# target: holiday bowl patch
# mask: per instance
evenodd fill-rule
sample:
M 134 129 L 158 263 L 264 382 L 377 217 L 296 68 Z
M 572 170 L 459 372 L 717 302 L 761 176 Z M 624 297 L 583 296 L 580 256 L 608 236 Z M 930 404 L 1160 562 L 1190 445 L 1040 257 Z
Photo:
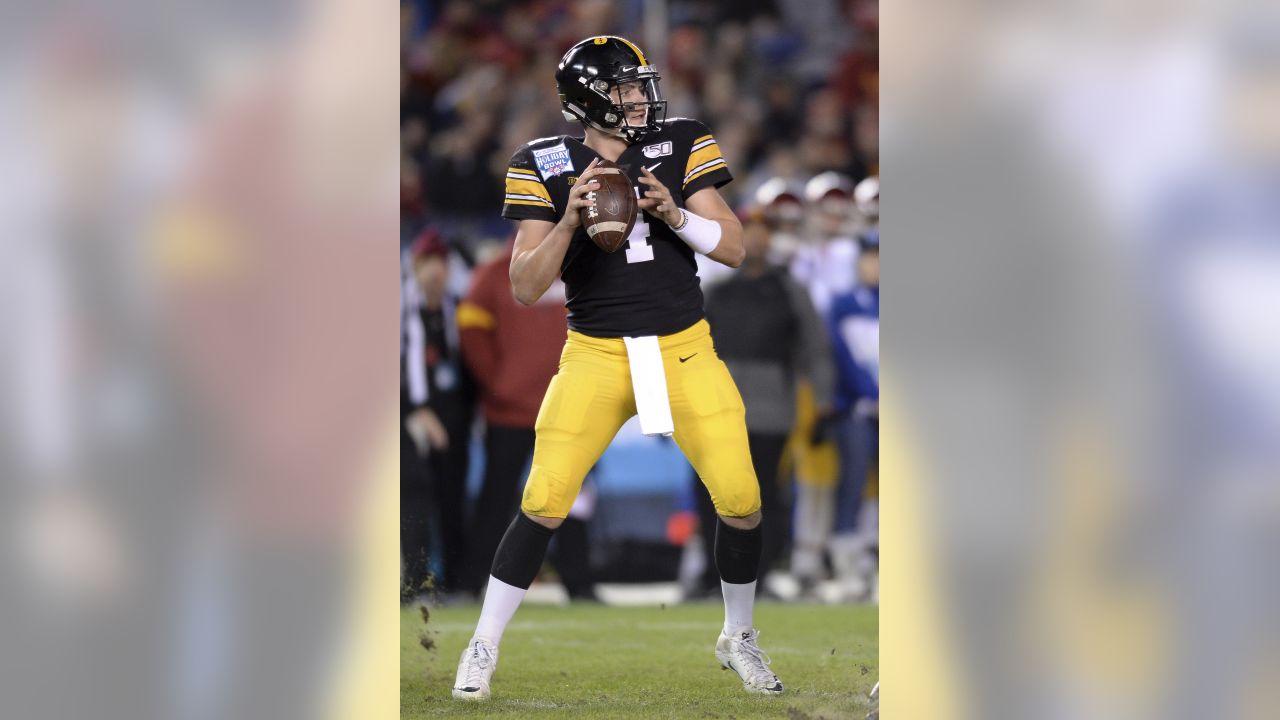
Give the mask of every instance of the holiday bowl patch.
M 563 142 L 557 145 L 547 148 L 533 151 L 534 160 L 541 175 L 546 179 L 557 175 L 563 172 L 570 172 L 574 170 L 569 153 Z

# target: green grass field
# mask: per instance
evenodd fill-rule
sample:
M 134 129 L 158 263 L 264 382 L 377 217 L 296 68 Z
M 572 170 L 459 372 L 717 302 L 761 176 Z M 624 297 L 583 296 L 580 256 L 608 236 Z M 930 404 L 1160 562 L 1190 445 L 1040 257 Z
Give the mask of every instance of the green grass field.
M 782 696 L 764 697 L 746 693 L 734 672 L 720 669 L 712 650 L 724 616 L 719 603 L 700 603 L 658 608 L 626 608 L 591 605 L 521 607 L 503 638 L 491 699 L 484 703 L 455 702 L 450 693 L 458 659 L 479 615 L 479 605 L 432 609 L 427 624 L 418 610 L 404 610 L 401 622 L 401 718 L 452 717 L 718 718 L 863 718 L 871 706 L 866 695 L 878 677 L 878 607 L 765 603 L 756 608 L 756 626 L 762 631 L 760 645 L 773 659 L 772 667 L 787 687 Z M 434 649 L 424 648 L 422 635 Z

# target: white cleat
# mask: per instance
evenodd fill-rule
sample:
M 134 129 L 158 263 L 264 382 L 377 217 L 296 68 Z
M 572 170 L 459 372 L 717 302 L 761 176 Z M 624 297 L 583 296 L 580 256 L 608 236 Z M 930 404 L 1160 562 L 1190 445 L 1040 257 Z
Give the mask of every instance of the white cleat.
M 490 698 L 490 681 L 495 670 L 498 657 L 498 648 L 485 640 L 475 637 L 462 653 L 452 694 L 455 699 L 479 701 Z
M 715 654 L 723 669 L 733 669 L 742 680 L 744 688 L 748 692 L 773 695 L 783 693 L 783 684 L 769 668 L 771 660 L 758 646 L 759 631 L 754 629 L 731 638 L 722 631 L 716 645 Z

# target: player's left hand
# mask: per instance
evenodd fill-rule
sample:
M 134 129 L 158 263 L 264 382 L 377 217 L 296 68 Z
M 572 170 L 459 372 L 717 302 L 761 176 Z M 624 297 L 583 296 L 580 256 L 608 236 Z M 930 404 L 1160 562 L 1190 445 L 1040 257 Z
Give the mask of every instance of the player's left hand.
M 638 180 L 649 187 L 637 204 L 641 209 L 648 212 L 669 225 L 678 225 L 681 221 L 682 217 L 678 207 L 674 201 L 670 192 L 662 182 L 646 168 L 641 167 L 642 175 Z

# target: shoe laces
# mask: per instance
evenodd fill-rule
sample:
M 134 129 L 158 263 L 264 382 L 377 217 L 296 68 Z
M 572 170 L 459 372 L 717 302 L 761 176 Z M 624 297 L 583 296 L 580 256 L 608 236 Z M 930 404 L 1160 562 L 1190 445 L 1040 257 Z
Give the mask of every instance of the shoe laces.
M 491 648 L 479 641 L 473 641 L 468 648 L 467 655 L 465 682 L 464 687 L 478 687 L 483 677 L 484 671 L 489 667 L 493 659 Z
M 759 630 L 753 630 L 748 633 L 744 633 L 735 640 L 739 654 L 748 660 L 748 672 L 753 683 L 768 684 L 776 681 L 776 677 L 769 669 L 772 660 L 758 645 Z

